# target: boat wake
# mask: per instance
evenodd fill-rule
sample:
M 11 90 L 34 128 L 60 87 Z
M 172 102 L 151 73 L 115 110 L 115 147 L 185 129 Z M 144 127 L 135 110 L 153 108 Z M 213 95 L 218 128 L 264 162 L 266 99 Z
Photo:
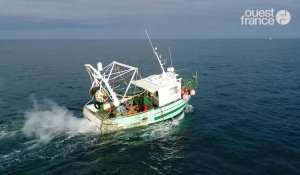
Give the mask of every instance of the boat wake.
M 180 121 L 184 118 L 185 114 L 184 112 L 180 114 L 177 118 L 173 119 L 172 124 L 172 126 L 176 126 L 179 125 Z
M 90 154 L 89 150 L 95 151 L 96 150 L 105 150 L 112 145 L 120 147 L 121 152 L 146 142 L 164 139 L 172 139 L 174 134 L 179 131 L 181 122 L 184 117 L 184 113 L 170 120 L 139 128 L 134 128 L 130 130 L 117 132 L 102 135 L 97 129 L 97 126 L 83 118 L 79 118 L 64 106 L 61 106 L 50 100 L 34 100 L 32 108 L 25 112 L 25 120 L 17 122 L 18 129 L 11 131 L 8 128 L 0 131 L 0 147 L 5 143 L 17 141 L 15 144 L 0 151 L 0 169 L 8 171 L 13 167 L 34 160 L 40 160 L 41 162 L 45 160 L 62 159 L 67 156 L 71 155 L 78 154 L 78 150 L 84 148 L 85 152 L 81 154 Z
M 145 140 L 155 140 L 161 138 L 165 138 L 176 132 L 181 121 L 184 118 L 185 114 L 184 112 L 178 116 L 174 118 L 171 120 L 166 121 L 147 126 L 146 128 L 142 130 L 141 138 L 142 138 Z
M 8 133 L 4 131 L 0 131 L 0 140 L 6 136 L 7 136 Z
M 66 107 L 60 106 L 54 102 L 47 99 L 39 101 L 33 99 L 33 108 L 25 113 L 25 122 L 22 131 L 27 137 L 34 137 L 38 139 L 42 142 L 46 143 L 53 139 L 56 136 L 61 133 L 66 133 L 73 134 L 80 133 L 97 132 L 96 126 L 94 124 L 83 118 L 78 118 L 70 111 Z

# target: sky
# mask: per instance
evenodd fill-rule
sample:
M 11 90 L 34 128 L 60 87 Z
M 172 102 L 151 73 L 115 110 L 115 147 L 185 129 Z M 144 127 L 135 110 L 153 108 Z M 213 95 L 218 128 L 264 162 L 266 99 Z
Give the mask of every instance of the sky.
M 268 38 L 300 38 L 300 0 L 251 0 L 247 1 L 243 0 L 0 0 L 0 39 L 110 39 L 145 38 L 144 30 L 147 29 L 153 38 L 175 39 L 188 38 Z M 241 17 L 246 10 L 251 10 L 270 9 L 272 8 L 276 11 L 283 9 L 289 11 L 291 15 L 291 20 L 289 24 L 285 25 L 276 24 L 267 26 L 258 25 L 258 26 L 241 25 Z

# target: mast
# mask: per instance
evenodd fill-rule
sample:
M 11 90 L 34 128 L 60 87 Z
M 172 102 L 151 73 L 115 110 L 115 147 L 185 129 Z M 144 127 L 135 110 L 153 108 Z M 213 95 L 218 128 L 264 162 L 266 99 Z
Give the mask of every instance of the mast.
M 171 67 L 173 67 L 173 64 L 171 52 L 171 47 L 167 48 L 169 49 L 170 63 L 171 61 Z
M 146 29 L 145 32 L 147 36 L 150 43 L 152 49 L 160 65 L 162 72 L 163 76 L 165 73 L 165 72 L 162 61 L 161 60 L 161 55 L 158 54 L 158 50 L 157 47 L 153 47 L 153 45 L 150 38 L 148 33 Z

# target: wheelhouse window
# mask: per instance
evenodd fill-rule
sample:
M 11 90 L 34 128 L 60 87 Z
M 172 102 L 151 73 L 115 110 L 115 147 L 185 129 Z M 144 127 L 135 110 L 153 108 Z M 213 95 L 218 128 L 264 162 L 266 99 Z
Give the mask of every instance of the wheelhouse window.
M 170 88 L 170 95 L 173 95 L 178 93 L 179 91 L 178 90 L 178 86 Z

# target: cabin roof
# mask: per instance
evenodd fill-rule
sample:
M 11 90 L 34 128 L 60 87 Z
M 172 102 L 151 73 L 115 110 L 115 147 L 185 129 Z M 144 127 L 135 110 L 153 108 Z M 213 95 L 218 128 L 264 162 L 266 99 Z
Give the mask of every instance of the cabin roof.
M 133 84 L 150 92 L 153 93 L 159 90 L 160 89 L 173 85 L 173 84 L 176 85 L 177 81 L 176 74 L 167 72 L 163 77 L 162 74 L 158 75 L 152 75 L 148 77 L 138 80 L 134 81 Z

